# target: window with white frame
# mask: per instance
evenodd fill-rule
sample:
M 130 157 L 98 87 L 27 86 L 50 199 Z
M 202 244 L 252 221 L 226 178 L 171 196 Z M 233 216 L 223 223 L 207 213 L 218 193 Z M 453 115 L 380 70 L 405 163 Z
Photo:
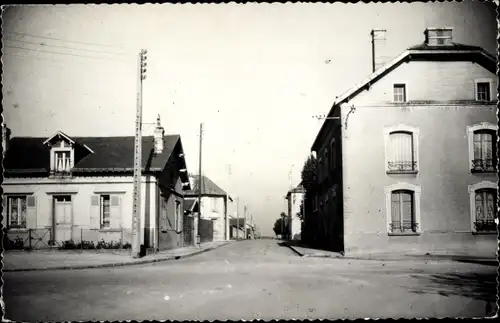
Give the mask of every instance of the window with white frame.
M 8 196 L 7 201 L 7 210 L 8 228 L 26 228 L 27 214 L 27 196 Z
M 496 154 L 497 140 L 497 132 L 498 126 L 490 123 L 483 123 L 468 127 L 469 145 L 469 153 L 471 162 L 470 164 L 471 172 L 495 172 L 497 164 Z
M 71 151 L 69 150 L 57 150 L 59 151 L 54 151 L 54 171 L 57 172 L 61 173 L 68 172 L 71 170 Z
M 100 198 L 100 228 L 103 229 L 110 228 L 111 210 L 111 206 L 110 201 L 111 203 L 110 195 L 101 195 Z
M 420 187 L 405 183 L 398 183 L 385 188 L 386 200 L 387 224 L 389 234 L 419 234 L 421 225 L 420 220 Z
M 480 80 L 475 80 L 475 86 L 476 100 L 479 101 L 491 101 L 491 80 L 489 79 L 478 79 Z
M 485 189 L 480 189 L 475 191 L 475 216 L 474 227 L 476 232 L 483 232 L 496 231 L 496 209 L 497 191 L 493 189 L 487 188 Z
M 471 231 L 478 233 L 496 233 L 497 229 L 496 219 L 498 218 L 497 209 L 497 183 L 489 181 L 483 181 L 469 186 L 471 218 Z
M 387 166 L 388 170 L 392 172 L 416 171 L 416 164 L 413 133 L 408 131 L 394 131 L 389 134 L 389 151 L 388 162 Z
M 417 223 L 415 219 L 414 204 L 414 192 L 407 190 L 399 190 L 391 192 L 391 223 L 390 227 L 392 232 L 403 232 L 407 231 L 416 232 Z
M 394 102 L 406 102 L 406 85 L 404 84 L 394 84 L 393 89 L 394 98 Z

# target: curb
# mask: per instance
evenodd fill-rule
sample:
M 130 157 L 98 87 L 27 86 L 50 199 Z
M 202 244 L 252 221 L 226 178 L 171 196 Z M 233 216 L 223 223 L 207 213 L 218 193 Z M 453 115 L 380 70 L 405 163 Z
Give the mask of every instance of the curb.
M 321 255 L 307 254 L 300 252 L 296 247 L 289 244 L 287 244 L 288 247 L 297 254 L 301 257 L 323 258 L 332 258 L 336 259 L 341 258 L 345 258 L 344 256 L 340 255 L 331 255 L 325 254 Z
M 111 263 L 92 265 L 61 266 L 56 267 L 44 268 L 22 268 L 6 269 L 2 269 L 3 272 L 19 272 L 36 271 L 59 270 L 75 270 L 82 269 L 103 268 L 118 267 L 134 265 L 139 265 L 159 262 L 172 260 L 176 260 L 188 258 L 202 253 L 210 251 L 222 246 L 226 245 L 230 242 L 227 242 L 214 247 L 209 247 L 205 249 L 196 251 L 192 253 L 184 255 L 174 256 L 169 256 L 162 258 L 152 259 L 148 259 L 136 261 L 128 261 L 115 263 Z

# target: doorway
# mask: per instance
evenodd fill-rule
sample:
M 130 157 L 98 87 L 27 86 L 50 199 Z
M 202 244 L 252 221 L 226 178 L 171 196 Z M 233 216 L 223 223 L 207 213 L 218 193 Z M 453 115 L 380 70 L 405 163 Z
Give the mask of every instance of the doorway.
M 61 195 L 57 196 L 54 196 L 54 216 L 55 224 L 54 222 L 55 230 L 55 236 L 54 240 L 59 241 L 66 241 L 71 239 L 72 231 L 72 202 L 71 195 Z

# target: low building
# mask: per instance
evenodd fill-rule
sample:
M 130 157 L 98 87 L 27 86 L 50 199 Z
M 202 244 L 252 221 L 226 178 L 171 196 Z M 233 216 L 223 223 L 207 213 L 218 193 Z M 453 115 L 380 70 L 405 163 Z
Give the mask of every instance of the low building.
M 288 208 L 288 215 L 287 224 L 289 238 L 293 240 L 301 240 L 301 227 L 302 223 L 301 218 L 302 214 L 300 213 L 303 212 L 302 207 L 304 199 L 305 193 L 305 189 L 300 183 L 298 186 L 288 191 L 286 196 Z
M 200 175 L 189 175 L 190 184 L 192 189 L 185 193 L 185 198 L 199 198 L 201 189 L 201 219 L 209 219 L 213 221 L 213 241 L 223 241 L 228 239 L 228 204 L 234 200 L 228 194 L 209 178 L 206 176 L 202 175 L 200 180 Z
M 395 58 L 380 65 L 374 63 L 373 73 L 338 98 L 334 103 L 311 149 L 317 155 L 317 190 L 315 208 L 322 225 L 319 231 L 327 247 L 347 254 L 387 252 L 459 252 L 496 254 L 497 248 L 497 133 L 498 129 L 497 108 L 497 59 L 482 48 L 453 42 L 453 28 L 430 28 L 425 31 L 425 42 L 408 49 Z M 375 35 L 385 31 L 377 31 L 374 35 L 373 61 L 377 61 L 377 43 Z
M 25 245 L 37 248 L 62 245 L 66 241 L 84 241 L 96 243 L 100 241 L 110 244 L 126 245 L 132 243 L 133 204 L 133 178 L 135 138 L 131 136 L 119 137 L 73 137 L 59 131 L 48 138 L 20 137 L 8 138 L 6 126 L 2 138 L 5 148 L 3 194 L 4 205 L 2 222 L 4 230 L 10 240 L 21 239 Z M 142 160 L 140 230 L 140 240 L 144 247 L 160 251 L 184 246 L 183 229 L 183 206 L 184 192 L 190 188 L 180 135 L 165 135 L 159 119 L 153 136 L 143 136 L 142 141 Z

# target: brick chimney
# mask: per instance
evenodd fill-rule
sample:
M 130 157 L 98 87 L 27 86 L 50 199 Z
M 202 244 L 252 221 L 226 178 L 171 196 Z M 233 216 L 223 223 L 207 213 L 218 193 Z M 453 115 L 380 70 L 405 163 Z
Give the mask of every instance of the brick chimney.
M 156 127 L 154 131 L 154 152 L 155 154 L 159 154 L 163 152 L 164 146 L 164 129 L 161 125 L 160 119 L 160 115 L 158 115 L 157 119 L 157 123 Z
M 427 28 L 424 33 L 425 35 L 425 44 L 429 46 L 448 46 L 452 45 L 453 28 L 449 27 L 444 27 L 440 28 Z
M 372 43 L 372 71 L 374 72 L 381 67 L 390 60 L 391 57 L 388 55 L 386 41 L 386 35 L 387 31 L 384 29 L 372 29 L 371 33 Z
M 2 125 L 2 152 L 4 157 L 5 155 L 5 154 L 8 149 L 10 139 L 11 131 L 6 125 L 4 122 Z

